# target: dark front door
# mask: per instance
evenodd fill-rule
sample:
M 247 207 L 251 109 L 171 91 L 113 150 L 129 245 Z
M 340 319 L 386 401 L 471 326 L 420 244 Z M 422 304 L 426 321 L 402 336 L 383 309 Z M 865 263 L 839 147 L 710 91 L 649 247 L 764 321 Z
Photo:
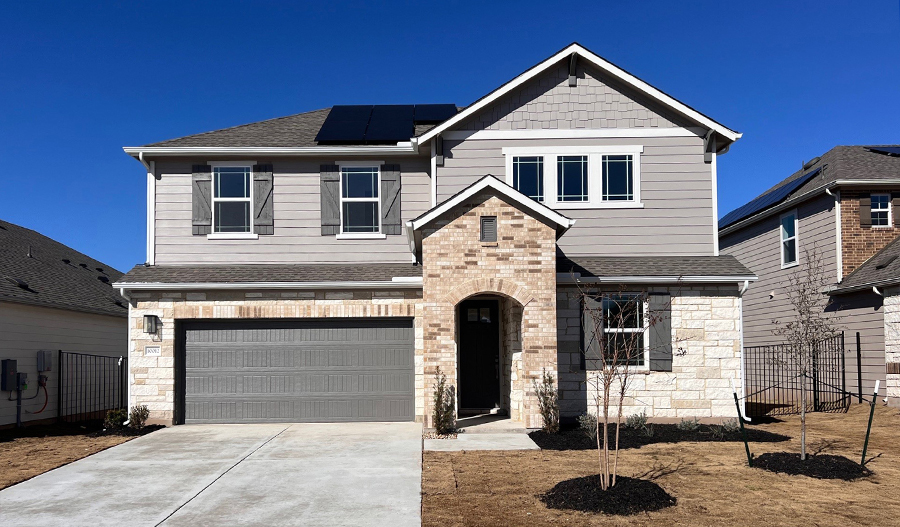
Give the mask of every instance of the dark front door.
M 490 409 L 499 407 L 500 399 L 499 329 L 498 304 L 497 300 L 470 300 L 461 303 L 459 315 L 460 324 L 459 405 L 461 409 Z

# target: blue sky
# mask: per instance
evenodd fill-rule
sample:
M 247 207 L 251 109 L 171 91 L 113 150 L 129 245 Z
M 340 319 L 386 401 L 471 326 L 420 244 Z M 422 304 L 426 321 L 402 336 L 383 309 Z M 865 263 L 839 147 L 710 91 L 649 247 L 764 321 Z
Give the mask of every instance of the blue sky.
M 0 194 L 0 219 L 30 227 L 124 271 L 145 259 L 145 177 L 142 167 L 120 148 L 340 104 L 438 103 L 468 104 L 574 40 L 745 136 L 719 162 L 720 216 L 741 204 L 836 144 L 900 144 L 900 4 L 892 0 L 863 2 L 613 2 L 424 2 L 371 4 L 338 2 L 123 2 L 85 6 L 75 2 L 5 2 L 0 19 L 0 157 L 4 174 Z

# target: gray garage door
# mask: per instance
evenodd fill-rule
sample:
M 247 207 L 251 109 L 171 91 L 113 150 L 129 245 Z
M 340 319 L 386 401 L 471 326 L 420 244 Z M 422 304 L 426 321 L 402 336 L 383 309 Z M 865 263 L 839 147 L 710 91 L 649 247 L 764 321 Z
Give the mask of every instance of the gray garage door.
M 332 319 L 326 320 L 194 323 L 184 327 L 185 371 L 184 417 L 187 423 L 410 421 L 414 419 L 414 370 L 412 321 L 408 319 Z

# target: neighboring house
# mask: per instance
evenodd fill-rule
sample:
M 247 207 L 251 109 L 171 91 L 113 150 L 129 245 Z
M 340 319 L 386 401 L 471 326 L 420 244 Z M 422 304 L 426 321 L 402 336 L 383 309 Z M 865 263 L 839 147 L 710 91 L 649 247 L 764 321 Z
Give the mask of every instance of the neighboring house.
M 407 420 L 429 422 L 435 375 L 439 368 L 457 390 L 459 412 L 500 412 L 531 428 L 541 424 L 532 382 L 545 371 L 558 374 L 563 417 L 575 417 L 587 409 L 581 304 L 575 280 L 619 291 L 653 290 L 655 300 L 643 309 L 659 309 L 665 331 L 652 331 L 627 410 L 657 417 L 722 417 L 735 413 L 729 382 L 741 376 L 740 289 L 755 277 L 733 257 L 717 255 L 716 160 L 740 135 L 574 43 L 464 108 L 448 105 L 388 106 L 341 106 L 125 149 L 144 164 L 148 174 L 148 264 L 134 268 L 115 284 L 131 302 L 131 404 L 148 404 L 154 419 L 172 423 L 205 422 Z M 148 356 L 147 348 L 161 347 L 161 356 Z
M 57 403 L 59 372 L 59 351 L 119 357 L 127 355 L 127 303 L 110 284 L 122 276 L 121 272 L 34 231 L 0 220 L 0 359 L 16 359 L 18 371 L 28 375 L 28 387 L 24 395 L 22 418 L 23 422 L 55 418 L 58 412 Z M 16 423 L 15 391 L 0 392 L 0 426 Z M 38 352 L 42 350 L 50 350 L 52 361 L 45 392 L 38 382 Z M 69 384 L 89 382 L 82 379 L 72 378 Z
M 772 320 L 789 321 L 793 312 L 785 287 L 788 276 L 805 263 L 806 251 L 814 248 L 823 262 L 827 275 L 835 284 L 829 291 L 830 303 L 827 309 L 839 316 L 838 326 L 845 331 L 847 389 L 855 394 L 859 387 L 855 337 L 859 333 L 863 391 L 870 394 L 877 380 L 885 381 L 887 372 L 896 374 L 900 357 L 896 352 L 885 354 L 885 335 L 892 332 L 886 312 L 891 302 L 884 295 L 894 293 L 881 287 L 891 285 L 890 278 L 895 271 L 893 266 L 882 267 L 881 259 L 874 256 L 896 239 L 900 229 L 900 146 L 838 146 L 809 162 L 804 167 L 757 198 L 723 217 L 720 222 L 720 247 L 722 252 L 736 257 L 760 278 L 744 294 L 744 345 L 751 346 L 774 344 L 782 340 L 772 332 Z M 893 376 L 891 398 L 894 404 L 898 403 L 898 379 Z

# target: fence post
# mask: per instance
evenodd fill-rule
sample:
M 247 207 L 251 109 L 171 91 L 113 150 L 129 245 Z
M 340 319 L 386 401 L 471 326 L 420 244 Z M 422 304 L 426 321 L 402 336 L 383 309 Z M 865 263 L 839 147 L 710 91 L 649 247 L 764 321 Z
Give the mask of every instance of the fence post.
M 850 395 L 846 392 L 846 383 L 845 344 L 845 334 L 842 330 L 841 335 L 841 344 L 840 351 L 841 371 L 841 407 L 846 410 L 849 406 Z
M 861 337 L 860 332 L 856 332 L 856 348 L 857 370 L 858 389 L 858 393 L 859 403 L 862 404 L 863 400 L 863 385 L 862 381 L 861 360 Z
M 63 403 L 63 354 L 62 350 L 58 350 L 57 379 L 57 422 L 61 422 L 63 419 L 63 414 L 64 410 Z

